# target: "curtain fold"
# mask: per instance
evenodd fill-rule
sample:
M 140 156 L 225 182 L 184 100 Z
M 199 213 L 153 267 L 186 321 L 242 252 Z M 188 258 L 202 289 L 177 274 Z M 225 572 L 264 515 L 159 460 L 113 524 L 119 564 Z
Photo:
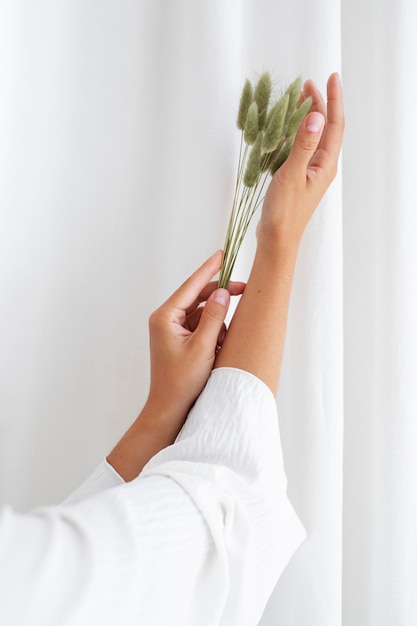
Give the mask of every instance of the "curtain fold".
M 342 254 L 342 225 L 341 182 L 340 178 L 333 186 L 306 231 L 298 260 L 290 308 L 289 321 L 278 402 L 284 456 L 289 479 L 289 494 L 307 530 L 308 539 L 299 549 L 282 576 L 266 610 L 262 625 L 269 626 L 281 623 L 291 626 L 311 623 L 312 615 L 320 616 L 320 625 L 333 626 L 340 623 L 341 608 L 342 456 L 343 397 Z M 248 72 L 270 69 L 283 86 L 296 76 L 313 77 L 324 92 L 328 75 L 333 71 L 340 71 L 341 53 L 340 5 L 331 0 L 319 3 L 278 3 L 271 0 L 260 3 L 248 2 L 244 4 L 243 58 Z M 332 25 L 324 30 L 324 24 Z
M 347 624 L 363 623 L 388 625 L 417 623 L 417 549 L 415 529 L 417 525 L 417 337 L 415 321 L 417 312 L 416 194 L 414 184 L 416 127 L 414 108 L 416 89 L 414 78 L 417 67 L 417 47 L 414 31 L 417 15 L 415 4 L 402 0 L 394 6 L 386 2 L 380 4 L 352 2 L 343 5 L 344 81 L 347 91 L 347 132 L 344 153 L 344 176 L 345 192 L 344 225 L 345 275 L 344 284 L 345 318 L 345 452 L 344 614 Z
M 21 509 L 61 500 L 93 469 L 135 417 L 145 399 L 148 382 L 147 317 L 190 272 L 223 243 L 232 197 L 238 146 L 235 118 L 242 82 L 269 69 L 279 90 L 299 74 L 315 80 L 323 91 L 329 73 L 343 70 L 347 120 L 343 167 L 305 233 L 297 265 L 278 402 L 280 424 L 290 497 L 309 535 L 288 565 L 265 611 L 261 625 L 311 626 L 410 626 L 417 623 L 417 503 L 417 290 L 416 203 L 414 184 L 416 126 L 414 117 L 417 46 L 413 30 L 417 15 L 412 0 L 376 3 L 372 0 L 333 0 L 281 2 L 274 0 L 138 0 L 62 0 L 0 0 L 0 498 Z M 237 264 L 234 277 L 246 280 L 254 250 L 254 231 L 251 227 Z

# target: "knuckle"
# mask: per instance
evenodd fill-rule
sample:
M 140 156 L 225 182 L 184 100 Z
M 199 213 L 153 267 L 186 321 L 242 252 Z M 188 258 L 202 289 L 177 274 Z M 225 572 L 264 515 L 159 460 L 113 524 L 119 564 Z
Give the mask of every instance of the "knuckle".
M 215 303 L 210 303 L 210 305 L 206 305 L 205 310 L 207 317 L 208 317 L 217 321 L 222 322 L 223 322 L 224 318 L 223 307 L 219 307 L 214 304 Z
M 148 321 L 148 325 L 151 330 L 159 327 L 161 323 L 161 317 L 162 319 L 161 311 L 162 310 L 158 309 L 156 310 L 150 314 Z
M 336 177 L 338 172 L 338 163 L 337 161 L 332 163 L 326 168 L 325 173 L 326 177 L 329 181 L 333 181 Z
M 298 142 L 298 147 L 303 151 L 309 153 L 314 152 L 317 146 L 317 141 L 312 139 L 310 139 L 307 137 L 301 137 Z

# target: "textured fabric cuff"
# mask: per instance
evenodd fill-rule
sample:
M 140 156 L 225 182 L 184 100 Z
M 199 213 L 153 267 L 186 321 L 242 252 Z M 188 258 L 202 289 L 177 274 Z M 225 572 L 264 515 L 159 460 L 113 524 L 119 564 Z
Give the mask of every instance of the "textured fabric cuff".
M 63 504 L 71 504 L 90 496 L 116 486 L 124 484 L 124 480 L 106 460 L 103 460 L 100 464 L 86 480 L 65 500 Z

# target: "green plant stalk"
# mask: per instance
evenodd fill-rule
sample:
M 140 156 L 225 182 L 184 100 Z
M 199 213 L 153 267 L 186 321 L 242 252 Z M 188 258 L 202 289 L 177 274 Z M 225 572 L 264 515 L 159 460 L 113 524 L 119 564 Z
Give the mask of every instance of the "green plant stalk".
M 229 227 L 224 248 L 224 257 L 225 261 L 222 266 L 219 278 L 219 287 L 227 288 L 242 243 L 252 218 L 257 209 L 262 201 L 262 193 L 266 182 L 269 176 L 269 172 L 264 172 L 260 171 L 256 183 L 251 187 L 241 185 L 237 188 L 239 192 L 235 199 L 232 212 L 232 218 L 229 223 Z M 242 161 L 242 169 L 246 163 Z
M 243 139 L 243 131 L 242 133 L 239 153 L 238 170 L 235 187 L 235 191 L 231 214 L 229 221 L 224 248 L 224 259 L 228 258 L 230 246 L 232 239 L 233 233 L 236 227 L 236 220 L 239 213 L 240 203 L 238 208 L 238 198 L 239 198 L 244 168 L 246 161 L 248 149 L 248 145 L 246 145 L 242 155 Z

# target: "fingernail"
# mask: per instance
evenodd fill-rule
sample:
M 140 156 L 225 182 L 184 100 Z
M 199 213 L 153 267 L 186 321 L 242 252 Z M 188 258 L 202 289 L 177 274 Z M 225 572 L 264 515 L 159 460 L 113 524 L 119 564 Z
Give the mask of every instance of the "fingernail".
M 309 132 L 313 133 L 317 133 L 321 131 L 323 124 L 324 120 L 323 116 L 319 113 L 311 113 L 307 118 L 306 124 L 306 128 Z
M 213 300 L 223 306 L 227 306 L 229 301 L 229 293 L 227 290 L 223 289 L 217 289 L 213 294 Z

